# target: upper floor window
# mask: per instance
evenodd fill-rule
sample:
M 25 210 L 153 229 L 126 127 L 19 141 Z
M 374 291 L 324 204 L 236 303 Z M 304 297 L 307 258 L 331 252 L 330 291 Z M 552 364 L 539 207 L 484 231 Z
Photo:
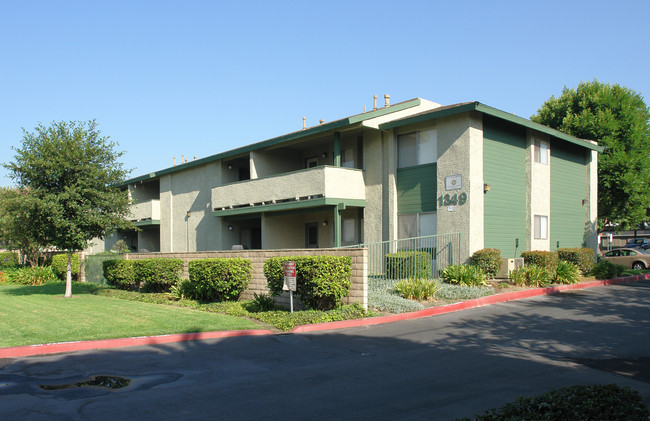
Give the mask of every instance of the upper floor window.
M 432 130 L 420 131 L 398 135 L 398 167 L 401 168 L 437 162 L 437 133 L 435 129 Z
M 547 165 L 548 163 L 549 148 L 549 144 L 546 140 L 542 140 L 535 137 L 533 141 L 534 151 L 534 160 L 535 162 Z

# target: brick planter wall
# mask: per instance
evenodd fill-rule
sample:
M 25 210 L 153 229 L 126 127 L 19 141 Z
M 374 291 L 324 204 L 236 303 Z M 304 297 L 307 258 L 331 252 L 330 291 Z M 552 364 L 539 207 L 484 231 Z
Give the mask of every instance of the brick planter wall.
M 183 277 L 188 279 L 188 262 L 191 260 L 209 258 L 233 258 L 238 257 L 252 260 L 252 279 L 246 292 L 241 297 L 245 299 L 253 298 L 253 293 L 268 293 L 267 281 L 263 273 L 264 262 L 271 257 L 286 256 L 318 255 L 349 256 L 352 260 L 352 270 L 350 295 L 342 300 L 348 304 L 357 302 L 367 309 L 368 302 L 367 297 L 367 249 L 363 248 L 346 249 L 292 249 L 270 250 L 236 250 L 201 252 L 165 253 L 125 253 L 125 259 L 132 260 L 151 258 L 179 258 L 185 260 Z M 278 298 L 278 302 L 285 305 L 289 306 L 289 295 L 285 292 Z

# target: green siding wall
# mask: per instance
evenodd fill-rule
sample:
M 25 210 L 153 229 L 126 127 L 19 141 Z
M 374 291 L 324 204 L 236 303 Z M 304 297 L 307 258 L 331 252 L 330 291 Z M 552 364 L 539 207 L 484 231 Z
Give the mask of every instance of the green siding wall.
M 586 153 L 584 149 L 562 142 L 556 141 L 551 143 L 551 158 L 550 162 L 551 168 L 551 214 L 549 220 L 550 230 L 551 250 L 557 249 L 559 243 L 560 248 L 569 247 L 585 247 L 585 231 L 587 227 L 587 206 L 582 205 L 582 200 L 587 197 L 587 178 Z
M 433 163 L 414 167 L 402 168 L 397 170 L 398 213 L 401 214 L 436 211 L 437 179 L 437 164 Z
M 527 183 L 526 170 L 526 134 L 523 128 L 495 120 L 486 116 L 483 123 L 484 131 L 484 182 L 490 185 L 491 190 L 485 193 L 484 230 L 484 244 L 486 248 L 495 248 L 501 250 L 502 257 L 519 257 L 520 253 L 526 249 L 526 187 Z

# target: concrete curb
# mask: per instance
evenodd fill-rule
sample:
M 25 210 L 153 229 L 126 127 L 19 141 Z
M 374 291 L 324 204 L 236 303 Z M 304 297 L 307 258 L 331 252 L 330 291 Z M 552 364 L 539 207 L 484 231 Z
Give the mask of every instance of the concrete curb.
M 298 326 L 289 333 L 299 333 L 331 330 L 354 327 L 375 325 L 422 318 L 464 310 L 493 304 L 545 295 L 553 294 L 569 290 L 574 290 L 646 280 L 650 280 L 650 274 L 646 274 L 608 280 L 587 281 L 582 283 L 519 291 L 494 295 L 443 306 L 430 308 L 414 312 L 397 314 L 388 316 L 332 322 Z M 48 354 L 62 353 L 85 350 L 94 350 L 160 344 L 218 338 L 246 336 L 273 335 L 271 330 L 258 330 L 217 331 L 125 338 L 57 343 L 0 348 L 0 358 L 12 358 Z

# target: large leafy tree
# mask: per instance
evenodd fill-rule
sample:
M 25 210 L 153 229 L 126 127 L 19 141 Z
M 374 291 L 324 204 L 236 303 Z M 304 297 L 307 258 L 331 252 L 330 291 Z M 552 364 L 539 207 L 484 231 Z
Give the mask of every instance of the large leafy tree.
M 118 159 L 123 153 L 115 150 L 116 144 L 100 134 L 95 121 L 83 122 L 54 122 L 49 126 L 38 125 L 33 133 L 23 129 L 22 147 L 14 149 L 16 153 L 14 161 L 5 165 L 16 184 L 26 191 L 33 203 L 33 211 L 29 215 L 28 223 L 33 237 L 40 243 L 53 246 L 68 253 L 65 297 L 71 297 L 71 259 L 74 252 L 88 248 L 93 238 L 101 238 L 119 228 L 132 228 L 131 224 L 126 219 L 129 213 L 128 193 L 118 187 L 128 173 Z
M 641 95 L 632 90 L 617 84 L 611 85 L 595 80 L 591 82 L 581 82 L 576 89 L 565 87 L 560 97 L 552 97 L 544 103 L 531 120 L 551 127 L 580 138 L 594 140 L 606 148 L 599 157 L 598 182 L 599 193 L 598 204 L 599 222 L 601 226 L 608 222 L 617 224 L 624 229 L 630 229 L 647 220 L 647 211 L 650 206 L 650 112 Z
M 43 252 L 47 245 L 39 243 L 34 237 L 29 223 L 31 220 L 35 210 L 35 202 L 25 189 L 0 187 L 0 240 L 7 249 L 14 250 L 19 250 L 27 263 L 31 266 L 37 266 L 43 262 Z

